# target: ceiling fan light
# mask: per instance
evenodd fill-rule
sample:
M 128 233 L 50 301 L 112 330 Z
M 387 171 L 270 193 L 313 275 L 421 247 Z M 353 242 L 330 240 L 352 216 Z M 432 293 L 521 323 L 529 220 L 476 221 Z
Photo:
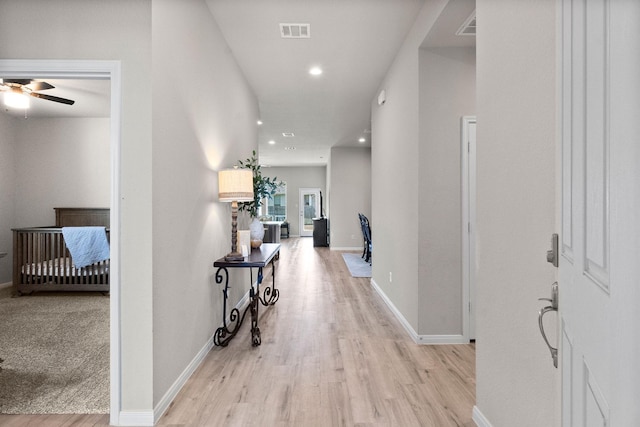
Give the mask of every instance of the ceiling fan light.
M 6 92 L 4 95 L 4 100 L 5 106 L 12 108 L 21 109 L 28 109 L 30 106 L 30 101 L 28 96 L 21 93 L 11 92 Z

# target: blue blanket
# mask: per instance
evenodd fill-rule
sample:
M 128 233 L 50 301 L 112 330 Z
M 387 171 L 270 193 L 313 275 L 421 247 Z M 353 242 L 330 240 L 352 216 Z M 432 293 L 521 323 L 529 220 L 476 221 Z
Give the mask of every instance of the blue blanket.
M 81 268 L 110 258 L 110 251 L 109 244 L 107 240 L 105 227 L 63 227 L 62 232 L 67 248 L 68 248 L 74 263 L 77 268 Z

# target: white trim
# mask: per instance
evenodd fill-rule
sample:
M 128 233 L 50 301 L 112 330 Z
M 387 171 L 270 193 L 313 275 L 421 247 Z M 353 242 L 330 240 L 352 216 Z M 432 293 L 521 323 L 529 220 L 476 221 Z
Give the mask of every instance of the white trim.
M 469 125 L 476 123 L 476 116 L 463 116 L 461 119 L 461 170 L 462 174 L 461 178 L 462 190 L 461 198 L 462 214 L 461 232 L 462 238 L 462 262 L 463 266 L 462 271 L 463 295 L 462 294 L 463 334 L 467 341 L 475 337 L 475 333 L 471 333 L 473 320 L 470 315 L 470 311 L 472 300 L 472 287 L 475 279 L 471 269 L 475 267 L 476 259 L 471 259 L 472 247 L 475 244 L 470 235 L 470 229 L 475 229 L 475 207 L 471 205 L 471 184 L 470 179 L 476 179 L 470 175 L 471 169 L 475 170 L 475 156 L 471 155 L 469 147 Z
M 474 405 L 472 413 L 472 420 L 475 422 L 478 427 L 492 427 L 492 425 L 489 421 L 482 413 L 477 406 Z
M 459 344 L 469 344 L 469 339 L 461 335 L 419 335 L 416 342 L 417 344 L 432 345 Z
M 162 416 L 196 369 L 198 368 L 214 345 L 213 335 L 206 343 L 168 390 L 159 402 L 154 409 L 153 416 L 154 423 L 159 421 Z
M 153 411 L 121 411 L 119 415 L 119 419 L 120 423 L 116 424 L 111 423 L 111 425 L 142 426 L 154 426 L 154 415 Z
M 214 346 L 214 335 L 212 335 L 201 349 L 183 371 L 161 399 L 154 409 L 153 414 L 153 422 L 151 426 L 158 422 L 191 376 L 204 360 L 208 353 Z M 250 291 L 247 291 L 241 300 L 236 304 L 235 308 L 242 312 L 249 303 Z M 231 321 L 227 317 L 226 322 Z M 256 287 L 256 282 L 252 285 Z M 129 424 L 124 422 L 122 425 Z M 138 425 L 147 425 L 145 424 L 135 424 Z M 220 326 L 224 326 L 222 323 Z
M 413 342 L 418 342 L 418 335 L 410 324 L 402 314 L 395 306 L 375 281 L 374 279 L 371 279 L 371 283 L 373 287 L 383 300 L 398 320 L 408 333 L 410 337 L 415 341 Z
M 0 60 L 0 75 L 10 75 L 15 78 L 71 78 L 94 79 L 109 79 L 111 88 L 110 135 L 110 147 L 111 163 L 110 167 L 111 203 L 110 225 L 111 231 L 110 300 L 110 424 L 115 425 L 120 425 L 121 410 L 121 349 L 120 344 L 121 330 L 120 307 L 120 160 L 121 134 L 121 109 L 122 95 L 121 62 L 112 60 Z M 124 422 L 128 425 L 144 425 Z M 147 417 L 146 412 L 134 414 L 145 414 L 143 418 Z
M 365 249 L 361 246 L 359 247 L 330 247 L 330 250 L 335 251 L 362 251 Z
M 470 340 L 462 335 L 418 335 L 414 329 L 402 314 L 395 306 L 378 285 L 373 278 L 370 280 L 373 287 L 383 300 L 391 311 L 408 333 L 409 335 L 416 344 L 468 344 Z

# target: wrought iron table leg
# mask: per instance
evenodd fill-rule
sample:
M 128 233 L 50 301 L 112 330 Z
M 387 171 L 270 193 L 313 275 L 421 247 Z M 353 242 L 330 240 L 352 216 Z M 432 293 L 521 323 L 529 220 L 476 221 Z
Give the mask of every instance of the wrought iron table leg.
M 224 297 L 223 304 L 223 325 L 217 329 L 214 335 L 214 344 L 218 346 L 227 346 L 229 342 L 236 335 L 242 324 L 248 311 L 251 317 L 251 326 L 252 346 L 259 346 L 261 343 L 261 333 L 258 325 L 259 317 L 259 303 L 265 306 L 274 305 L 279 298 L 279 291 L 275 286 L 275 257 L 270 261 L 272 268 L 272 281 L 271 285 L 266 287 L 263 296 L 260 292 L 260 286 L 263 280 L 263 267 L 258 267 L 258 274 L 255 287 L 253 285 L 253 269 L 249 266 L 251 281 L 249 304 L 241 315 L 239 310 L 234 307 L 230 312 L 229 318 L 227 323 L 227 309 L 229 282 L 229 274 L 226 267 L 218 267 L 215 277 L 217 285 L 225 282 L 223 293 Z
M 234 307 L 231 311 L 229 317 L 229 325 L 227 322 L 227 306 L 229 282 L 229 277 L 228 270 L 224 267 L 220 267 L 216 272 L 215 278 L 217 284 L 221 284 L 224 279 L 225 283 L 225 287 L 223 293 L 224 297 L 223 302 L 223 326 L 217 329 L 214 335 L 214 344 L 218 346 L 227 346 L 229 342 L 237 333 L 243 322 L 246 312 L 241 315 L 238 309 Z M 220 273 L 224 272 L 224 276 Z
M 266 286 L 265 288 L 263 297 L 259 297 L 260 301 L 264 306 L 273 305 L 276 303 L 279 298 L 279 291 L 276 287 L 275 282 L 275 260 L 271 260 L 272 271 L 271 269 L 272 275 L 272 281 L 271 286 Z M 261 275 L 260 280 L 261 282 Z
M 258 300 L 259 291 L 254 293 L 253 287 L 250 291 L 250 302 L 251 322 L 251 326 L 252 346 L 258 346 L 261 344 L 261 340 L 260 329 L 258 325 L 258 318 L 259 314 L 258 309 L 259 309 Z

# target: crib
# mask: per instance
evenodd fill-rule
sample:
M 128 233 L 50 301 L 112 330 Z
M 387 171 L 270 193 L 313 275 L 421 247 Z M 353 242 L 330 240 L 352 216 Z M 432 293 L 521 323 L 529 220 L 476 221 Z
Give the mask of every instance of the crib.
M 52 227 L 33 227 L 13 229 L 13 281 L 14 289 L 18 295 L 36 291 L 94 291 L 109 292 L 109 259 L 80 268 L 75 266 L 65 243 L 62 233 L 62 227 L 69 226 L 109 226 L 109 209 L 101 208 L 54 208 L 56 212 L 56 225 Z M 107 227 L 107 238 L 110 232 Z

